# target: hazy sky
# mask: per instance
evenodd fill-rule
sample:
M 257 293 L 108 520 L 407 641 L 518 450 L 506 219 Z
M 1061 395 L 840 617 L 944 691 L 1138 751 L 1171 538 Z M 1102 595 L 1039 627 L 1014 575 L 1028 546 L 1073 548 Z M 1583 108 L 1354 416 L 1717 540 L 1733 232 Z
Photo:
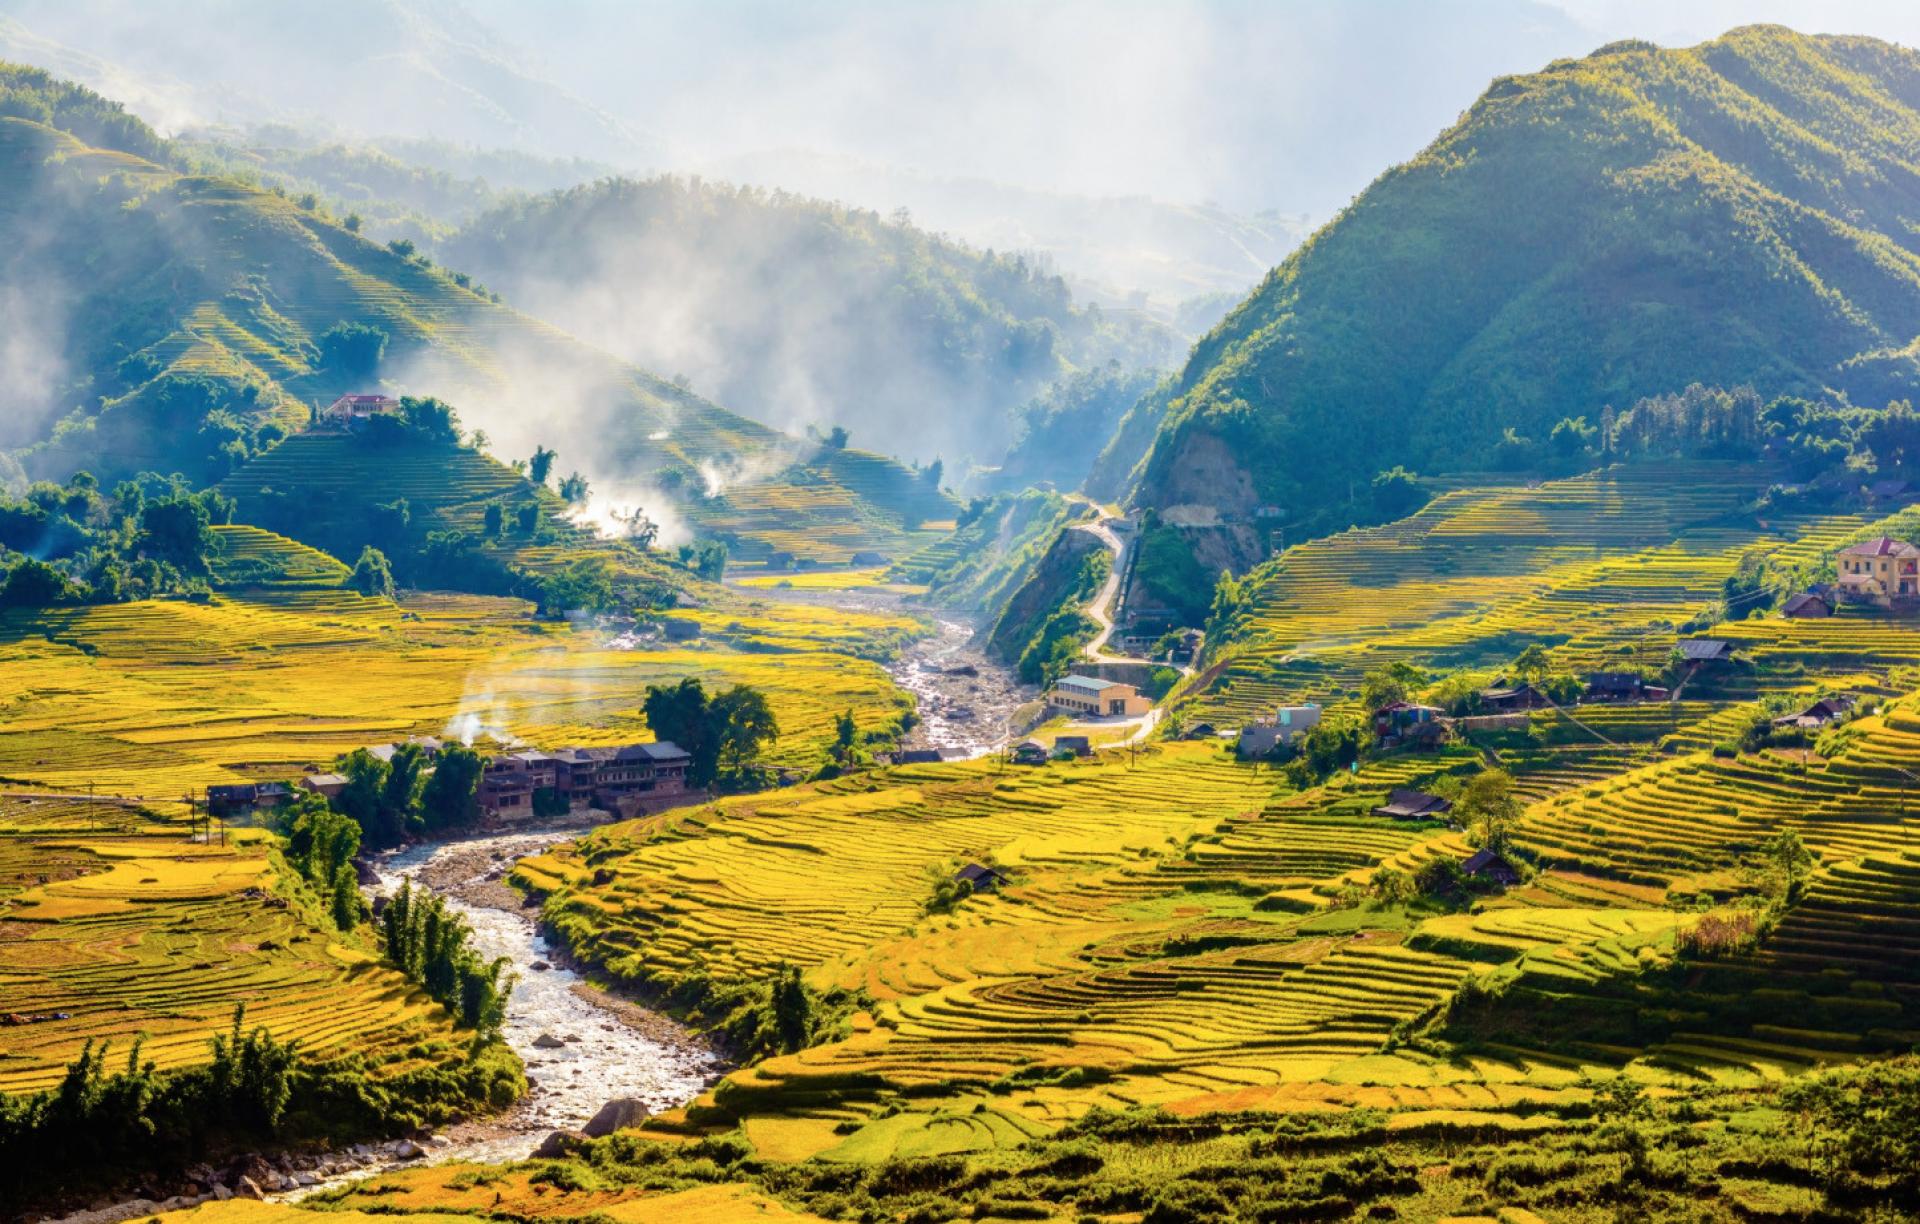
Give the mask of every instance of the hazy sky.
M 1415 154 L 1499 75 L 1528 71 L 1622 37 L 1688 44 L 1755 20 L 1920 42 L 1920 3 L 1907 0 L 940 0 L 0 0 L 33 33 L 163 82 L 127 93 L 164 126 L 196 118 L 318 117 L 362 135 L 430 135 L 602 158 L 632 170 L 719 169 L 760 153 L 793 150 L 1082 195 L 1130 195 L 1326 217 L 1389 165 Z
M 1146 194 L 1182 202 L 1215 200 L 1240 210 L 1331 211 L 1360 190 L 1386 165 L 1415 153 L 1500 74 L 1529 71 L 1625 36 L 1688 44 L 1752 21 L 1778 21 L 1806 30 L 1872 33 L 1912 43 L 1920 32 L 1920 3 L 1693 0 L 1058 0 L 1051 3 L 739 0 L 637 5 L 620 0 L 470 0 L 470 9 L 542 59 L 556 77 L 660 141 L 682 165 L 770 148 L 798 147 L 1084 194 Z

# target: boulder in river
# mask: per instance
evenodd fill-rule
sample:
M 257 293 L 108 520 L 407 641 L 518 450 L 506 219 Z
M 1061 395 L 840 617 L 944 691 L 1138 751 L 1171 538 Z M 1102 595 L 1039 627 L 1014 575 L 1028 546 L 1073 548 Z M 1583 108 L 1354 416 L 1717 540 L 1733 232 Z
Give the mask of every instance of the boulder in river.
M 562 1048 L 564 1043 L 559 1039 L 548 1033 L 542 1033 L 531 1042 L 533 1048 L 550 1050 Z
M 584 1135 L 597 1138 L 611 1134 L 619 1130 L 637 1127 L 650 1117 L 650 1109 L 642 1102 L 633 1098 L 616 1098 L 609 1101 L 581 1128 Z
M 557 1159 L 566 1157 L 577 1147 L 585 1143 L 587 1137 L 580 1132 L 564 1130 L 555 1130 L 549 1134 L 531 1154 L 535 1159 Z
M 552 967 L 550 963 L 544 960 L 536 960 L 530 964 L 529 968 L 533 971 L 544 972 L 551 970 Z

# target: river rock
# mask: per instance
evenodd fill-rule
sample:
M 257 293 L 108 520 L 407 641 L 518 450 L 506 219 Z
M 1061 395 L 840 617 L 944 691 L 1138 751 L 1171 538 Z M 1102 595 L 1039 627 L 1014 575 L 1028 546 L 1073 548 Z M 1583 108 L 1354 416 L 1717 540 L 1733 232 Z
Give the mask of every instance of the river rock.
M 584 1135 L 595 1138 L 606 1136 L 618 1130 L 636 1127 L 650 1118 L 650 1109 L 642 1102 L 633 1098 L 616 1098 L 607 1102 L 581 1129 Z
M 550 971 L 552 967 L 550 963 L 544 960 L 537 960 L 528 965 L 532 971 L 542 972 Z
M 532 1046 L 537 1049 L 549 1050 L 563 1048 L 564 1042 L 549 1033 L 542 1033 L 532 1041 Z
M 535 1159 L 558 1159 L 567 1156 L 578 1146 L 584 1144 L 588 1138 L 580 1132 L 564 1130 L 555 1130 L 549 1134 L 531 1154 Z
M 426 1150 L 410 1140 L 402 1140 L 394 1146 L 394 1155 L 401 1160 L 413 1160 L 423 1158 L 426 1154 Z
M 211 1189 L 211 1197 L 217 1201 L 226 1201 L 233 1198 L 233 1192 L 223 1183 L 215 1182 Z
M 248 1198 L 256 1200 L 264 1200 L 264 1193 L 260 1184 L 250 1177 L 241 1177 L 234 1189 L 234 1196 Z

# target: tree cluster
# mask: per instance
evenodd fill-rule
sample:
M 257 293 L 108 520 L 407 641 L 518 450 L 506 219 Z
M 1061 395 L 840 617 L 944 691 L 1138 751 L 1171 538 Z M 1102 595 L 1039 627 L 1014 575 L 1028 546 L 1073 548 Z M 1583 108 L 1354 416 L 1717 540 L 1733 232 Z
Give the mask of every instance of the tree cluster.
M 700 679 L 688 677 L 673 685 L 649 685 L 641 712 L 656 739 L 674 742 L 692 756 L 687 779 L 692 786 L 708 786 L 720 781 L 737 784 L 746 782 L 761 752 L 780 736 L 777 721 L 761 690 L 739 684 L 709 698 Z

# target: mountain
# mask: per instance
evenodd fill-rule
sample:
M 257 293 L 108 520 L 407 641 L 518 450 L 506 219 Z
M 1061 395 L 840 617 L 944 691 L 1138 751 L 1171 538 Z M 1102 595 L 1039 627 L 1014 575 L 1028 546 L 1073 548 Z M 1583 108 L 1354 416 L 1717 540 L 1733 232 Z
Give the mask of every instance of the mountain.
M 903 550 L 924 541 L 913 533 L 958 507 L 890 459 L 821 459 L 822 447 L 739 416 L 503 305 L 463 274 L 435 266 L 404 244 L 376 245 L 319 208 L 222 177 L 177 172 L 169 145 L 115 104 L 35 70 L 0 67 L 0 436 L 29 476 L 62 477 L 84 467 L 106 482 L 147 468 L 211 482 L 305 428 L 313 409 L 345 392 L 381 389 L 446 399 L 497 453 L 525 456 L 541 444 L 560 451 L 558 473 L 576 469 L 593 485 L 592 513 L 606 519 L 615 506 L 643 505 L 669 541 L 685 536 L 689 516 L 727 512 L 728 532 L 749 551 L 768 548 L 761 536 L 794 528 L 790 506 L 802 503 L 814 518 L 846 525 L 818 555 L 825 559 L 868 548 Z
M 1134 367 L 1170 361 L 1180 343 L 1167 328 L 1135 315 L 1112 315 L 1076 305 L 1062 278 L 1025 256 L 975 250 L 876 213 L 775 192 L 665 177 L 644 181 L 615 180 L 500 206 L 438 246 L 444 260 L 470 272 L 523 308 L 633 362 L 677 374 L 705 393 L 781 427 L 845 427 L 861 445 L 919 460 L 996 459 L 1011 437 L 1010 411 L 1059 377 L 1112 360 Z
M 1212 547 L 1241 566 L 1262 555 L 1250 521 L 1261 510 L 1294 539 L 1364 519 L 1370 478 L 1401 463 L 1419 475 L 1485 468 L 1510 428 L 1508 451 L 1523 455 L 1566 417 L 1588 418 L 1697 382 L 1879 403 L 1913 393 L 1920 367 L 1920 55 L 1870 38 L 1803 36 L 1779 27 L 1746 27 L 1690 49 L 1621 42 L 1528 76 L 1500 79 L 1419 157 L 1389 171 L 1283 264 L 1196 348 L 1179 378 L 1132 498 L 1175 524 L 1224 526 Z
M 979 247 L 1044 254 L 1062 271 L 1077 296 L 1113 307 L 1145 309 L 1178 325 L 1186 301 L 1230 292 L 1234 302 L 1307 235 L 1307 216 L 1271 211 L 1249 216 L 1211 205 L 1173 203 L 1142 196 L 1098 197 L 1042 190 L 981 179 L 940 177 L 882 163 L 797 150 L 779 150 L 721 158 L 707 168 L 725 180 L 799 192 L 885 211 L 907 208 L 917 225 Z M 1224 305 L 1206 324 L 1210 325 L 1226 312 Z

